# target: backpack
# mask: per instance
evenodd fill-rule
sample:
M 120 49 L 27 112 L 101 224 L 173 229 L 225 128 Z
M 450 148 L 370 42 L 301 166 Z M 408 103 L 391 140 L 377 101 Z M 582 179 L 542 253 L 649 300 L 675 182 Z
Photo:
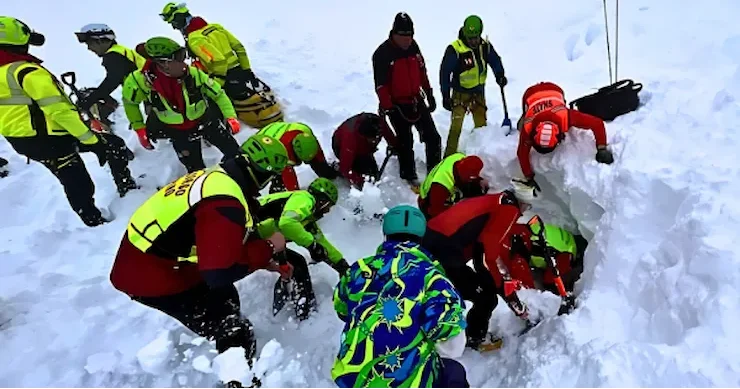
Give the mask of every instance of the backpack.
M 612 121 L 617 117 L 636 110 L 639 108 L 640 101 L 638 93 L 642 90 L 643 84 L 637 83 L 629 79 L 625 79 L 617 82 L 611 85 L 601 88 L 595 93 L 578 98 L 570 103 L 570 107 L 582 112 L 598 117 L 606 121 Z

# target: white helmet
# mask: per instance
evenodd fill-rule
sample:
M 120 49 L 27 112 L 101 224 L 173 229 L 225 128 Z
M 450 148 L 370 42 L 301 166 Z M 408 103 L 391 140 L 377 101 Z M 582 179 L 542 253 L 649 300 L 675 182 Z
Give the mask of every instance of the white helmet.
M 523 180 L 515 179 L 511 179 L 511 183 L 514 189 L 517 200 L 530 204 L 536 200 L 537 196 L 535 192 L 535 187 L 527 185 Z
M 97 23 L 91 23 L 93 24 L 88 24 L 82 27 L 80 31 L 75 33 L 80 43 L 84 43 L 91 39 L 100 39 L 115 40 L 116 38 L 114 31 L 110 27 L 105 24 Z

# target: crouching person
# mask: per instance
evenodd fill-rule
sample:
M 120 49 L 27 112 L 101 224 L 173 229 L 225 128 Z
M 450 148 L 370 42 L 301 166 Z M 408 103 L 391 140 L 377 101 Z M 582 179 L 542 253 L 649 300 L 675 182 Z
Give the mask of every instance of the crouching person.
M 443 269 L 420 244 L 426 229 L 426 219 L 419 209 L 409 206 L 396 206 L 385 215 L 383 225 L 385 240 L 374 255 L 358 260 L 341 278 L 335 290 L 334 305 L 338 316 L 345 324 L 341 338 L 341 344 L 331 375 L 339 387 L 469 387 L 463 365 L 451 358 L 460 357 L 465 347 L 464 329 L 466 325 L 461 298 L 445 275 Z

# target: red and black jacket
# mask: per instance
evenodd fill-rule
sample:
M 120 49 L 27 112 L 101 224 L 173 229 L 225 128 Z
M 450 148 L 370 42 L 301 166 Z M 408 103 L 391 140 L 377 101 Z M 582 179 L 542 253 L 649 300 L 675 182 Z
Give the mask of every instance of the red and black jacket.
M 378 115 L 371 113 L 361 113 L 351 117 L 341 124 L 333 134 L 332 139 L 332 147 L 340 163 L 339 167 L 340 173 L 352 183 L 356 185 L 361 185 L 363 181 L 362 177 L 354 172 L 352 170 L 356 158 L 363 156 L 372 156 L 377 149 L 379 138 L 373 138 L 362 135 L 361 129 L 366 126 L 371 126 L 379 124 L 380 132 L 382 136 L 391 147 L 397 147 L 397 141 L 396 137 L 387 125 Z
M 380 45 L 373 54 L 372 59 L 375 85 L 381 107 L 388 108 L 395 104 L 410 104 L 417 102 L 421 89 L 428 92 L 431 88 L 424 59 L 417 43 L 414 40 L 408 50 L 404 50 L 393 43 L 391 37 Z

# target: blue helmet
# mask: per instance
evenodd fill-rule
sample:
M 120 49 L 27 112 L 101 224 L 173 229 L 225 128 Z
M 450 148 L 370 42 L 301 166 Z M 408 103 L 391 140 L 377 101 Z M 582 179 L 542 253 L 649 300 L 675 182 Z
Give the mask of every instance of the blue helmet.
M 395 234 L 406 234 L 423 237 L 426 230 L 426 219 L 422 212 L 417 208 L 409 205 L 400 205 L 390 209 L 384 217 L 382 226 L 383 234 L 387 236 Z

